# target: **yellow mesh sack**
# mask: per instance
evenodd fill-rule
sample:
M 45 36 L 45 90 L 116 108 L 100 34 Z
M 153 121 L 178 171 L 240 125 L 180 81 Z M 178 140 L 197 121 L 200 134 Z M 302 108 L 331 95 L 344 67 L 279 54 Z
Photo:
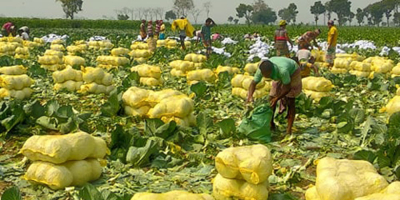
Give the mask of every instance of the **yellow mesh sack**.
M 47 162 L 39 161 L 35 162 L 31 164 L 23 178 L 26 180 L 41 184 L 47 185 L 52 189 L 62 189 L 69 186 L 81 186 L 90 181 L 94 181 L 100 177 L 102 172 L 102 167 L 97 159 L 86 159 L 88 160 L 71 161 L 61 164 L 55 164 Z
M 160 78 L 158 79 L 151 77 L 140 77 L 140 84 L 146 85 L 149 86 L 159 86 L 163 84 L 163 79 Z
M 120 47 L 119 48 L 115 48 L 111 50 L 111 55 L 116 56 L 121 56 L 128 55 L 129 51 L 129 49 Z
M 123 93 L 122 98 L 124 104 L 134 108 L 137 108 L 143 106 L 148 105 L 147 99 L 150 93 L 152 93 L 152 91 L 151 91 L 136 87 L 132 87 L 127 90 L 127 91 Z
M 153 108 L 149 110 L 148 116 L 151 118 L 160 118 L 164 116 L 171 117 L 175 117 L 184 118 L 190 114 L 193 111 L 194 107 L 194 101 L 185 95 L 180 95 L 178 96 L 171 96 L 165 99 L 164 99 Z
M 125 106 L 124 108 L 125 112 L 126 115 L 133 116 L 138 116 L 145 117 L 148 112 L 150 108 L 149 106 L 144 106 L 137 108 L 133 108 L 129 106 Z
M 254 184 L 258 184 L 262 182 L 266 181 L 272 172 L 272 160 L 271 155 L 269 150 L 266 146 L 262 145 L 255 145 L 251 146 L 237 147 L 232 147 L 224 150 L 217 155 L 215 159 L 215 165 L 218 172 L 225 178 L 230 178 L 243 179 L 250 183 Z
M 80 86 L 80 90 L 78 90 L 78 92 L 83 93 L 90 93 L 97 94 L 102 93 L 109 94 L 115 87 L 112 85 L 107 86 L 99 84 L 92 82 L 94 83 L 84 84 Z
M 253 74 L 257 71 L 259 63 L 247 63 L 245 66 L 244 70 L 250 74 Z
M 218 173 L 213 182 L 213 195 L 216 200 L 237 199 L 265 200 L 268 199 L 269 190 L 269 186 L 268 181 L 263 182 L 258 184 L 252 184 L 242 180 L 231 179 L 225 178 Z
M 63 58 L 64 64 L 73 66 L 76 65 L 85 65 L 85 59 L 79 56 L 74 56 L 68 55 L 70 56 L 64 56 Z
M 27 70 L 23 65 L 16 65 L 14 66 L 10 66 L 0 67 L 0 72 L 1 74 L 10 75 L 19 75 L 26 74 Z
M 60 71 L 53 72 L 52 75 L 53 81 L 56 83 L 62 83 L 67 81 L 70 80 L 74 81 L 79 82 L 83 80 L 82 75 L 82 71 L 73 69 L 70 65 L 67 65 L 65 69 Z
M 72 133 L 64 135 L 55 135 L 33 136 L 28 139 L 24 144 L 20 152 L 29 159 L 35 161 L 44 161 L 53 163 L 58 164 L 63 163 L 67 161 L 74 160 L 82 160 L 88 158 L 103 158 L 107 154 L 109 154 L 109 150 L 104 140 L 96 138 L 84 132 L 80 131 L 81 132 Z
M 165 90 L 157 91 L 150 93 L 147 99 L 147 102 L 153 107 L 158 103 L 162 101 L 164 99 L 166 99 L 172 96 L 185 95 L 181 92 L 176 90 L 170 89 L 163 89 Z
M 78 91 L 83 84 L 83 82 L 82 81 L 76 82 L 77 81 L 68 80 L 68 81 L 61 83 L 56 83 L 53 88 L 53 89 L 57 91 L 63 89 L 65 89 L 71 92 L 76 91 Z
M 34 83 L 33 79 L 31 79 L 28 75 L 24 74 L 22 75 L 0 75 L 0 87 L 2 87 L 11 90 L 20 90 L 24 88 L 29 87 Z
M 9 97 L 18 99 L 22 99 L 29 98 L 31 95 L 33 91 L 31 88 L 24 88 L 21 90 L 9 90 L 5 88 L 0 88 L 0 98 Z
M 215 71 L 215 72 L 218 76 L 218 74 L 224 72 L 228 72 L 230 74 L 236 74 L 240 72 L 239 68 L 236 67 L 224 66 L 219 65 Z
M 389 185 L 383 176 L 379 175 L 373 165 L 366 161 L 356 160 L 338 159 L 326 157 L 318 161 L 317 168 L 316 188 L 314 189 L 310 188 L 307 196 L 314 197 L 306 200 L 318 199 L 317 196 L 322 200 L 334 200 L 338 199 L 343 200 L 352 200 L 356 198 L 379 192 Z
M 330 80 L 326 79 L 323 77 L 314 77 L 310 76 L 302 79 L 302 85 L 303 89 L 316 91 L 319 92 L 329 92 L 334 86 Z

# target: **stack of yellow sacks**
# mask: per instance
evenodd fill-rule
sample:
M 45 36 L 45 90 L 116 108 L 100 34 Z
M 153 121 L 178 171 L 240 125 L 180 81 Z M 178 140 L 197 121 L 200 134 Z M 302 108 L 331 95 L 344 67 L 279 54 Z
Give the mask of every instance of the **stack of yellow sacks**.
M 245 70 L 245 74 L 246 73 L 249 75 L 254 75 L 258 68 L 259 62 L 255 63 L 248 63 L 246 64 L 244 70 Z
M 20 152 L 30 160 L 33 161 L 24 176 L 24 179 L 37 183 L 46 185 L 52 189 L 62 189 L 69 186 L 81 186 L 90 181 L 94 181 L 100 177 L 102 172 L 102 166 L 100 163 L 99 159 L 103 159 L 106 155 L 110 153 L 105 141 L 100 138 L 91 136 L 87 133 L 81 131 L 64 135 L 33 136 L 28 139 L 23 146 Z
M 308 96 L 316 101 L 319 101 L 322 97 L 331 96 L 330 90 L 331 92 L 331 90 L 334 86 L 331 81 L 323 77 L 314 77 L 310 76 L 302 79 L 302 88 L 304 93 Z
M 350 65 L 351 70 L 349 72 L 350 74 L 355 75 L 359 77 L 367 77 L 371 74 L 372 70 L 373 72 L 371 64 L 366 62 L 352 61 Z
M 246 75 L 240 74 L 238 74 L 234 76 L 235 77 L 231 80 L 232 90 L 232 95 L 241 97 L 242 99 L 246 99 L 248 94 L 248 90 L 250 85 L 253 80 L 253 76 Z M 266 95 L 268 95 L 269 90 L 271 89 L 271 81 L 267 81 L 267 80 L 263 78 L 261 82 L 256 85 L 256 89 L 253 95 L 254 98 L 261 98 Z
M 168 39 L 164 40 L 157 40 L 157 47 L 165 47 L 169 49 L 173 49 L 177 47 L 178 46 L 178 42 L 174 39 Z M 185 47 L 189 48 L 191 47 L 191 43 L 192 42 L 188 41 L 183 42 L 185 43 Z
M 79 56 L 68 55 L 63 57 L 63 62 L 65 65 L 76 66 L 81 66 L 85 65 L 85 59 Z
M 189 71 L 191 71 L 197 69 L 201 69 L 202 65 L 202 63 L 194 63 L 190 61 L 179 60 L 175 60 L 171 62 L 170 61 L 169 66 L 172 68 L 170 72 L 172 76 L 179 77 L 185 77 Z
M 190 54 L 185 55 L 184 60 L 186 61 L 190 61 L 194 63 L 202 63 L 206 61 L 207 60 L 206 56 L 201 54 L 189 53 Z
M 61 52 L 65 51 L 65 46 L 64 48 L 65 41 L 60 39 L 59 39 L 52 41 L 50 47 L 51 50 L 57 51 L 61 51 Z
M 34 82 L 30 77 L 26 75 L 26 71 L 27 71 L 25 67 L 21 65 L 15 65 L 17 66 L 12 66 L 0 67 L 0 80 L 0 98 L 9 97 L 19 99 L 24 99 L 30 97 L 32 93 L 32 89 L 30 87 L 33 83 Z
M 391 73 L 391 77 L 393 78 L 399 76 L 400 76 L 400 63 L 399 63 L 394 67 L 393 67 L 390 73 Z
M 272 174 L 272 158 L 269 150 L 265 145 L 258 145 L 239 147 L 232 147 L 224 150 L 217 155 L 215 159 L 215 165 L 219 174 L 216 176 L 213 182 L 213 195 L 216 200 L 236 199 L 249 200 L 247 199 L 258 200 L 264 200 L 268 199 L 269 187 L 268 177 Z
M 73 55 L 82 54 L 86 53 L 86 52 L 88 48 L 88 46 L 86 42 L 87 41 L 81 40 L 77 41 L 74 41 L 74 44 L 69 46 L 67 46 L 68 55 Z
M 7 42 L 7 40 L 5 41 L 1 41 L 0 44 L 0 56 L 8 55 L 9 56 L 13 56 L 15 53 L 16 48 L 22 46 L 21 43 L 17 42 Z M 8 38 L 7 36 L 6 39 Z
M 130 62 L 128 58 L 120 56 L 98 56 L 96 59 L 97 63 L 97 67 L 103 68 L 109 70 L 113 68 L 117 68 L 120 66 L 128 65 Z
M 138 73 L 140 77 L 140 84 L 146 85 L 149 86 L 158 86 L 163 84 L 163 80 L 161 76 L 161 70 L 159 66 L 154 66 L 146 64 L 142 64 L 131 68 L 131 71 L 134 72 L 134 71 Z
M 149 49 L 133 49 L 133 50 L 129 52 L 129 56 L 133 58 L 135 58 L 133 59 L 139 63 L 143 63 L 145 62 L 151 57 L 152 53 Z
M 216 79 L 216 74 L 210 69 L 201 69 L 197 70 L 189 71 L 186 76 L 187 80 L 187 83 L 190 85 L 194 84 L 200 81 L 204 81 L 208 83 L 214 83 Z
M 15 55 L 14 57 L 18 59 L 28 59 L 30 55 L 29 50 L 29 48 L 27 47 L 17 47 L 15 50 Z
M 194 103 L 192 99 L 180 92 L 175 90 L 169 89 L 158 91 L 147 90 L 135 87 L 131 87 L 123 94 L 122 98 L 124 105 L 125 113 L 131 116 L 137 116 L 153 118 L 159 118 L 166 123 L 173 120 L 180 126 L 191 126 L 195 125 L 195 117 L 193 113 Z
M 131 50 L 144 50 L 149 48 L 147 43 L 136 41 L 132 43 L 130 47 Z
M 79 90 L 81 86 L 83 83 L 82 75 L 82 71 L 73 69 L 70 65 L 66 65 L 68 66 L 64 69 L 60 71 L 56 71 L 52 73 L 53 80 L 55 84 L 53 88 L 53 89 L 57 91 L 65 88 L 66 89 L 71 92 Z
M 400 200 L 400 182 L 398 181 L 394 182 L 393 182 L 384 189 L 378 193 L 376 193 L 366 196 L 357 198 L 354 200 Z
M 373 71 L 377 73 L 383 73 L 385 74 L 391 72 L 394 67 L 394 61 L 389 59 L 385 57 L 369 57 L 362 62 L 366 63 L 370 63 L 371 65 L 371 71 Z
M 169 192 L 160 194 L 143 192 L 136 193 L 131 199 L 132 200 L 171 200 L 175 199 L 184 200 L 214 200 L 214 199 L 211 195 L 205 194 L 195 194 L 184 191 L 175 190 Z
M 80 90 L 77 92 L 84 93 L 93 93 L 97 94 L 102 93 L 108 94 L 115 88 L 112 84 L 113 77 L 112 75 L 101 68 L 87 67 L 81 67 L 82 73 L 82 78 L 84 82 L 84 84 L 80 86 Z
M 44 54 L 44 56 L 40 56 L 38 57 L 38 61 L 41 65 L 41 69 L 42 68 L 52 71 L 56 71 L 58 69 L 63 69 L 64 67 L 65 66 L 61 65 L 63 60 L 63 54 L 61 51 L 47 50 L 46 50 Z
M 98 50 L 108 50 L 112 49 L 114 45 L 110 42 L 112 41 L 107 40 L 103 40 L 101 41 L 89 41 L 88 43 L 89 49 Z
M 350 63 L 353 62 L 347 58 L 335 58 L 334 62 L 334 66 L 330 69 L 331 72 L 335 74 L 344 74 L 348 72 L 350 67 Z
M 45 41 L 41 38 L 37 38 L 35 37 L 33 41 L 25 40 L 23 41 L 23 45 L 24 47 L 33 48 L 40 47 L 45 45 Z
M 385 192 L 392 192 L 386 179 L 378 173 L 372 164 L 366 161 L 360 160 L 334 159 L 336 158 L 325 157 L 317 162 L 316 179 L 316 185 L 308 189 L 305 194 L 306 200 L 359 200 L 376 199 L 368 196 L 376 193 L 380 196 L 389 195 Z M 378 199 L 386 199 L 395 200 L 390 198 L 375 198 Z M 389 190 L 384 191 L 388 186 Z M 396 199 L 398 199 L 399 193 Z
M 228 74 L 232 75 L 240 73 L 240 69 L 236 67 L 226 66 L 224 66 L 218 65 L 217 69 L 214 70 L 215 73 L 218 77 L 219 73 L 226 72 L 228 72 Z

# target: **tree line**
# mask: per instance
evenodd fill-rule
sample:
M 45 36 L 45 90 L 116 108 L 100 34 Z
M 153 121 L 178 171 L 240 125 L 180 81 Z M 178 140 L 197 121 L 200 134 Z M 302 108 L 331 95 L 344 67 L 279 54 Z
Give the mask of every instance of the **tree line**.
M 310 13 L 314 15 L 315 24 L 317 24 L 322 14 L 324 20 L 329 20 L 333 19 L 337 20 L 339 26 L 347 23 L 351 24 L 355 19 L 359 25 L 365 25 L 378 26 L 385 25 L 389 26 L 391 17 L 394 25 L 400 25 L 400 14 L 399 12 L 400 0 L 382 0 L 368 5 L 364 8 L 357 8 L 356 13 L 351 12 L 351 2 L 348 0 L 331 0 L 324 3 L 317 1 L 310 7 Z M 210 1 L 203 4 L 201 8 L 195 6 L 193 0 L 172 0 L 174 3 L 172 9 L 165 12 L 163 8 L 129 8 L 125 7 L 115 11 L 119 20 L 154 19 L 161 19 L 172 20 L 182 16 L 188 17 L 189 16 L 193 18 L 196 24 L 199 16 L 204 11 L 208 17 L 213 4 Z M 247 25 L 256 24 L 271 24 L 276 22 L 278 16 L 289 23 L 296 24 L 296 19 L 299 12 L 295 3 L 290 3 L 287 7 L 283 8 L 276 12 L 266 4 L 264 0 L 257 0 L 252 4 L 239 4 L 236 10 L 236 18 L 232 16 L 228 17 L 228 22 L 237 24 L 242 17 Z M 83 0 L 56 0 L 56 2 L 61 2 L 66 18 L 74 19 L 74 14 L 82 10 Z M 337 18 L 333 18 L 332 13 L 336 13 Z M 383 20 L 385 16 L 386 21 Z

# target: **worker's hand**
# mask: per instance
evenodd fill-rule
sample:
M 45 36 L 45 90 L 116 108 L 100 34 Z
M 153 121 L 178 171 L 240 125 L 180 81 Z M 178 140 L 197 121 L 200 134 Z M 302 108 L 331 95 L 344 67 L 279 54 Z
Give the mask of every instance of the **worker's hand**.
M 272 97 L 270 100 L 270 107 L 273 108 L 276 106 L 278 99 L 277 97 Z

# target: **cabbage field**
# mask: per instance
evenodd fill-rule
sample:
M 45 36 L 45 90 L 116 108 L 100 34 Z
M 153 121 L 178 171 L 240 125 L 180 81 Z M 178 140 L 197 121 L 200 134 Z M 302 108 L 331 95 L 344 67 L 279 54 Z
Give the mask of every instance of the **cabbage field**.
M 274 27 L 221 25 L 211 30 L 220 32 L 225 38 L 213 43 L 213 53 L 207 61 L 203 46 L 194 40 L 186 40 L 186 50 L 181 49 L 175 39 L 177 33 L 167 32 L 168 41 L 157 41 L 156 52 L 148 51 L 148 44 L 137 40 L 138 30 L 89 29 L 32 29 L 31 41 L 23 41 L 17 38 L 0 37 L 0 168 L 0 188 L 1 200 L 26 199 L 30 200 L 57 199 L 130 200 L 134 194 L 141 192 L 165 193 L 179 189 L 204 196 L 182 197 L 188 199 L 249 199 L 292 200 L 299 199 L 318 200 L 327 199 L 360 200 L 375 199 L 367 195 L 391 194 L 390 199 L 399 199 L 400 194 L 394 188 L 400 176 L 400 31 L 396 28 L 356 27 L 338 27 L 339 35 L 335 66 L 329 70 L 324 62 L 327 27 L 320 27 L 324 31 L 317 40 L 324 50 L 313 50 L 322 79 L 310 77 L 303 80 L 303 92 L 296 100 L 296 116 L 292 135 L 286 135 L 286 113 L 275 116 L 276 130 L 271 132 L 271 142 L 255 140 L 237 130 L 249 110 L 244 99 L 259 61 L 275 55 L 272 42 Z M 217 162 L 226 148 L 256 145 L 241 157 L 262 156 L 271 164 L 272 173 L 263 175 L 264 192 L 246 189 L 221 184 L 227 171 L 218 169 Z M 268 92 L 271 86 L 270 80 L 264 80 L 256 89 L 254 107 L 268 102 Z M 314 28 L 309 26 L 289 26 L 289 36 L 293 39 Z M 262 37 L 254 40 L 244 40 L 242 35 L 258 31 Z M 255 184 L 261 183 L 252 176 L 243 175 L 240 179 Z M 53 159 L 52 154 L 39 156 L 34 154 L 41 151 L 52 151 L 61 156 Z M 223 192 L 211 198 L 216 182 Z M 176 197 L 177 193 L 173 193 L 157 199 L 170 199 Z M 325 179 L 337 181 L 320 187 Z M 75 171 L 75 175 L 65 175 L 65 170 Z M 332 185 L 340 185 L 338 190 L 328 189 Z M 66 166 L 56 170 L 54 165 Z M 317 179 L 317 172 L 324 175 Z M 325 194 L 332 192 L 330 199 Z M 141 199 L 156 199 L 155 196 Z M 369 186 L 373 176 L 374 184 Z

